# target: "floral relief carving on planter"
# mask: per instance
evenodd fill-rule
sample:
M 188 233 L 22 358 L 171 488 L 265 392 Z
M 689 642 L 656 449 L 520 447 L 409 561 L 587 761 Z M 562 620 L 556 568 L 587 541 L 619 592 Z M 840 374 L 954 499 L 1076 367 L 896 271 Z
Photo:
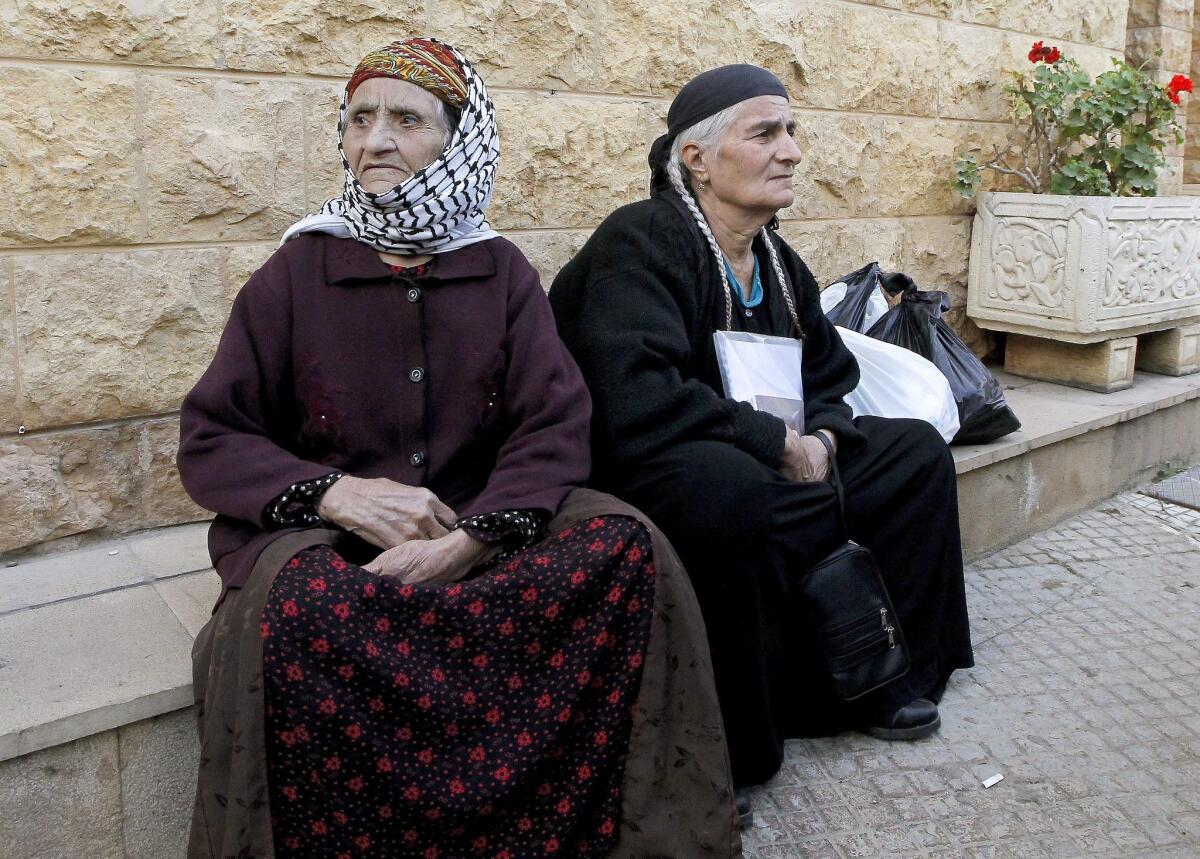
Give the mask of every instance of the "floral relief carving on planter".
M 1020 218 L 1013 218 L 995 230 L 991 243 L 994 272 L 992 295 L 1012 304 L 1028 304 L 1049 308 L 1060 308 L 1063 303 L 1064 272 L 1066 265 L 1066 226 L 1059 223 Z
M 1200 197 L 1114 198 L 1001 192 L 980 194 L 973 232 L 967 313 L 984 328 L 1080 343 L 1091 343 L 1176 327 L 1200 320 Z
M 1157 221 L 1136 223 L 1118 221 L 1108 224 L 1109 270 L 1102 303 L 1105 308 L 1148 304 L 1175 299 L 1184 300 L 1200 296 L 1200 225 L 1195 220 L 1166 219 Z

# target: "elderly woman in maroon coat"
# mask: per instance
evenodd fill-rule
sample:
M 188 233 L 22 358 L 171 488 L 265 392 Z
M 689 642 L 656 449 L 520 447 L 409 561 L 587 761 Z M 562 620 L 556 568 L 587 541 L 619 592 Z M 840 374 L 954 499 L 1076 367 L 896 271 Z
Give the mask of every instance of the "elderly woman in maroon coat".
M 560 343 L 538 276 L 516 247 L 492 231 L 484 217 L 499 153 L 491 101 L 468 60 L 435 40 L 408 39 L 367 55 L 346 87 L 339 127 L 346 190 L 285 234 L 285 242 L 240 292 L 212 365 L 183 404 L 180 473 L 191 496 L 216 513 L 209 544 L 225 589 L 213 617 L 196 642 L 195 669 L 203 748 L 190 851 L 192 856 L 344 856 L 727 855 L 737 850 L 727 758 L 699 611 L 668 544 L 630 507 L 577 487 L 588 477 L 590 401 L 577 367 Z

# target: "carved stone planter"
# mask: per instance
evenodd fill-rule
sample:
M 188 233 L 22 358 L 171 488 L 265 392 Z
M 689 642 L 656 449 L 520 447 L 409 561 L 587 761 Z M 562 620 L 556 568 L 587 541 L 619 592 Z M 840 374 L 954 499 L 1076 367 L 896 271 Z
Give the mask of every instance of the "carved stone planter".
M 1047 338 L 1062 344 L 1107 344 L 1103 347 L 1077 351 L 1081 361 L 1104 361 L 1108 366 L 1109 381 L 1082 384 L 1102 390 L 1113 390 L 1131 383 L 1134 352 L 1127 337 L 1200 323 L 1200 197 L 1115 198 L 982 192 L 979 196 L 972 240 L 967 313 L 981 327 L 1028 337 Z M 1057 350 L 1058 358 L 1039 363 L 1051 366 L 1072 350 Z M 1046 370 L 1025 374 L 1052 378 Z M 1021 342 L 1023 352 L 1028 354 L 1031 344 Z

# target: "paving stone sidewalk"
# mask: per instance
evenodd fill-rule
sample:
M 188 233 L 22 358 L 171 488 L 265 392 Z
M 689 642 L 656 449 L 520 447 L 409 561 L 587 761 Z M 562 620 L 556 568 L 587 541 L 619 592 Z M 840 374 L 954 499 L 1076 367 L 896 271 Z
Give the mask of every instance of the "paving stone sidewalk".
M 783 771 L 753 795 L 757 823 L 744 837 L 746 856 L 758 859 L 785 857 L 1200 857 L 1200 513 L 1131 492 L 971 565 L 966 576 L 977 665 L 954 676 L 942 703 L 943 727 L 936 737 L 913 743 L 887 743 L 856 734 L 789 742 Z M 985 790 L 982 780 L 999 773 L 1004 780 Z

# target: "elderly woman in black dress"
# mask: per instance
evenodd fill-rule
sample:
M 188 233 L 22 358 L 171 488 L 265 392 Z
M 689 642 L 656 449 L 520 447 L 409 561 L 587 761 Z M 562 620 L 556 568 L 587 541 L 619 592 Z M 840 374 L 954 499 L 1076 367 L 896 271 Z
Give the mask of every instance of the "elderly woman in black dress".
M 492 103 L 467 59 L 435 40 L 407 39 L 367 55 L 346 87 L 338 132 L 346 190 L 288 231 L 285 243 L 246 284 L 236 300 L 216 356 L 183 405 L 179 471 L 190 495 L 216 513 L 209 544 L 225 589 L 213 617 L 196 640 L 195 685 L 200 700 L 202 753 L 190 856 L 491 857 L 638 855 L 726 856 L 736 851 L 732 787 L 707 648 L 693 594 L 669 546 L 631 507 L 579 486 L 588 477 L 590 401 L 578 369 L 559 341 L 539 277 L 516 247 L 492 231 L 484 217 L 499 154 Z
M 924 422 L 853 417 L 843 398 L 858 383 L 858 366 L 820 310 L 817 283 L 801 259 L 775 232 L 777 212 L 793 204 L 792 173 L 800 159 L 786 89 L 772 74 L 755 66 L 734 65 L 703 73 L 684 87 L 670 106 L 667 131 L 651 150 L 652 197 L 614 211 L 556 279 L 549 294 L 561 335 L 583 372 L 593 396 L 594 483 L 646 511 L 674 543 L 693 581 L 706 623 L 737 784 L 762 783 L 778 770 L 785 737 L 856 727 L 887 740 L 928 736 L 941 724 L 936 703 L 952 671 L 973 664 L 965 602 L 953 461 L 938 432 Z M 849 537 L 873 550 L 906 634 L 913 664 L 908 674 L 851 706 L 834 697 L 795 587 L 805 571 Z M 712 334 L 721 329 L 803 338 L 804 435 L 788 428 L 780 419 L 724 397 Z M 846 490 L 847 526 L 837 512 L 826 445 L 814 434 L 824 434 L 836 453 Z

